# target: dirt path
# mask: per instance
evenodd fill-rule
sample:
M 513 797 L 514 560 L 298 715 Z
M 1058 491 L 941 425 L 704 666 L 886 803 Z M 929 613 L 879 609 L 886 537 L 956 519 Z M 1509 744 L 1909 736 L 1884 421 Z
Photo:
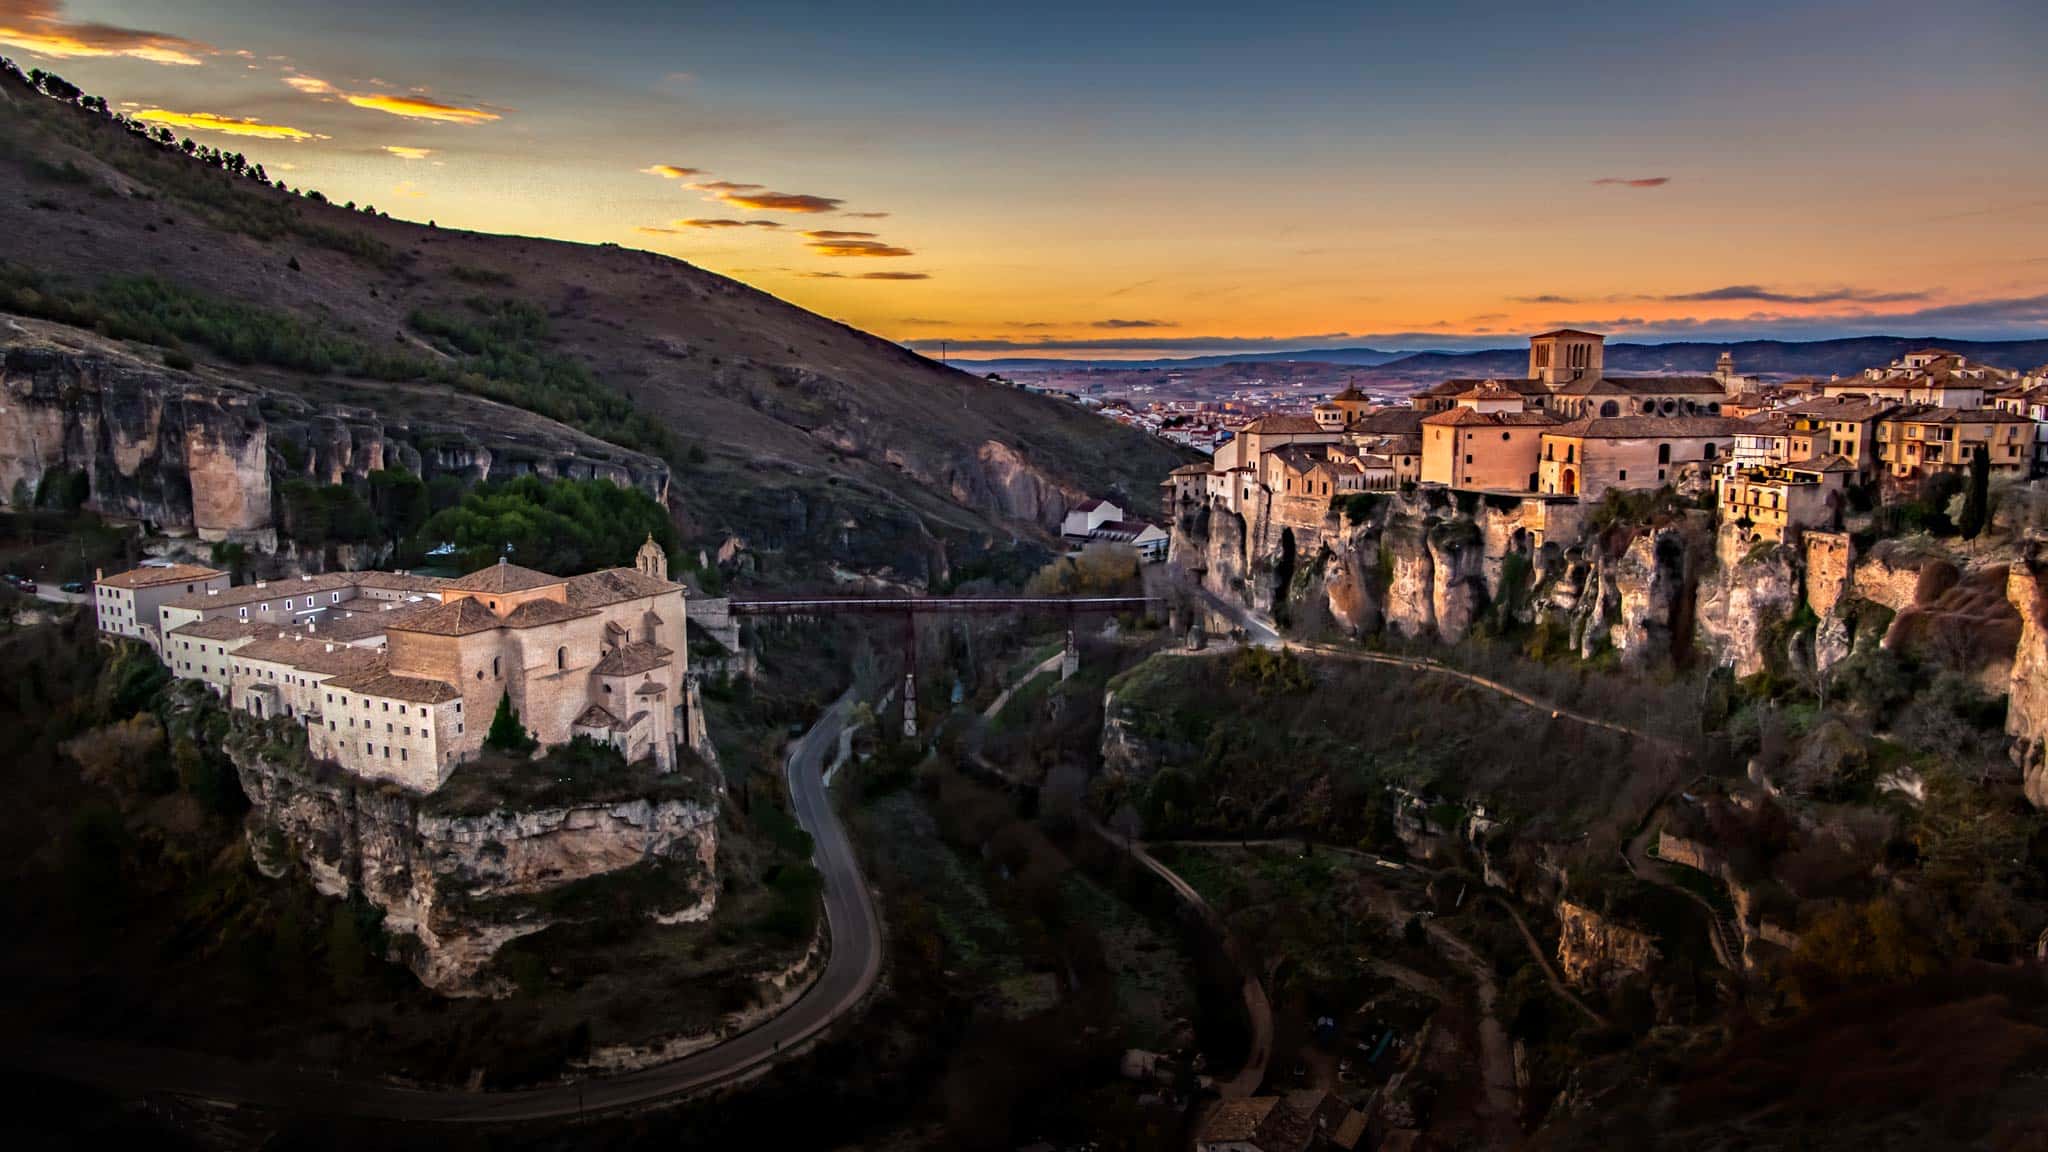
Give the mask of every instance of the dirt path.
M 1011 685 L 1003 690 L 983 712 L 983 716 L 986 720 L 995 718 L 1016 692 L 1040 675 L 1057 671 L 1065 654 L 1064 650 L 1055 653 L 1037 665 Z
M 1741 971 L 1740 946 L 1736 941 L 1734 928 L 1723 911 L 1693 888 L 1670 879 L 1666 864 L 1650 856 L 1648 850 L 1651 839 L 1662 827 L 1656 816 L 1670 798 L 1668 794 L 1657 802 L 1643 822 L 1643 826 L 1629 841 L 1623 851 L 1623 860 L 1629 871 L 1639 879 L 1680 894 L 1701 908 L 1709 924 L 1709 941 L 1716 959 L 1724 969 Z
M 1147 851 L 1145 844 L 1133 841 L 1126 844 L 1133 857 L 1169 885 L 1186 902 L 1200 913 L 1222 937 L 1227 952 L 1243 976 L 1242 995 L 1251 1033 L 1246 1060 L 1238 1074 L 1229 1081 L 1217 1084 L 1217 1091 L 1227 1099 L 1253 1096 L 1264 1081 L 1273 1043 L 1273 1015 L 1271 1006 L 1252 960 L 1237 944 L 1219 915 L 1192 885 Z M 1098 826 L 1098 833 L 1116 843 L 1115 836 Z

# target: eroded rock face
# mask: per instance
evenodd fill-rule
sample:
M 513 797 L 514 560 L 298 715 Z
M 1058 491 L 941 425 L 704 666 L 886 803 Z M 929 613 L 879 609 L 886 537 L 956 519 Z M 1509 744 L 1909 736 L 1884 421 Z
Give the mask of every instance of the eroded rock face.
M 301 397 L 213 376 L 173 371 L 111 349 L 84 352 L 24 333 L 0 347 L 0 498 L 11 501 L 19 485 L 31 494 L 52 470 L 83 471 L 91 486 L 87 507 L 113 519 L 143 522 L 165 533 L 254 544 L 268 552 L 277 546 L 273 491 L 286 479 L 331 485 L 397 467 L 429 479 L 446 475 L 471 483 L 533 475 L 549 478 L 604 479 L 667 499 L 669 471 L 659 460 L 606 445 L 556 425 L 552 434 L 479 425 L 392 422 L 371 409 L 311 403 Z
M 2022 625 L 2010 675 L 2006 732 L 2013 737 L 2012 757 L 2022 772 L 2025 795 L 2036 808 L 2048 808 L 2048 601 L 2044 601 L 2043 571 L 2047 566 L 2036 545 L 2008 569 L 2008 597 Z
M 1698 623 L 1700 636 L 1720 664 L 1731 668 L 1739 678 L 1765 671 L 1774 655 L 1764 649 L 1773 627 L 1789 619 L 1796 612 L 1801 589 L 1793 550 L 1780 546 L 1749 550 L 1738 556 L 1724 555 L 1723 564 L 1699 586 Z
M 1647 933 L 1612 921 L 1589 909 L 1565 899 L 1559 903 L 1560 937 L 1558 951 L 1559 967 L 1566 980 L 1583 987 L 1616 984 L 1634 975 L 1647 972 L 1659 956 L 1655 942 Z
M 458 815 L 428 812 L 419 796 L 347 777 L 318 778 L 293 758 L 244 744 L 233 752 L 239 776 L 250 801 L 249 836 L 257 855 L 275 871 L 280 847 L 302 863 L 322 893 L 338 897 L 358 892 L 386 913 L 386 930 L 418 941 L 406 957 L 423 984 L 447 995 L 494 994 L 502 990 L 479 976 L 502 945 L 554 922 L 538 903 L 522 899 L 651 861 L 690 862 L 696 883 L 678 888 L 670 914 L 701 919 L 715 902 L 716 807 L 700 802 L 643 799 Z
M 91 486 L 89 507 L 107 516 L 144 521 L 211 540 L 256 540 L 270 531 L 271 507 L 267 428 L 254 397 L 182 379 L 170 372 L 46 346 L 23 345 L 0 351 L 0 383 L 4 383 L 5 405 L 0 407 L 0 492 L 10 499 L 19 486 L 32 493 L 47 474 L 58 469 L 85 473 Z
M 1009 519 L 1033 522 L 1049 528 L 1057 526 L 1070 506 L 1088 498 L 1083 494 L 1057 481 L 1008 444 L 989 439 L 980 446 L 971 461 L 958 462 L 948 475 L 948 486 L 955 500 L 970 506 L 988 508 Z

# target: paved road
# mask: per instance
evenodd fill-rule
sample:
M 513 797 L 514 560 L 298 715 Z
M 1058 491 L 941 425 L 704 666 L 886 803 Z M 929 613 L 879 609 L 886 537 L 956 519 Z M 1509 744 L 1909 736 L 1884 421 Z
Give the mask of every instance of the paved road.
M 44 1071 L 127 1092 L 168 1093 L 224 1102 L 287 1108 L 298 1112 L 415 1121 L 487 1123 L 552 1119 L 643 1104 L 745 1078 L 801 1046 L 857 1004 L 878 977 L 881 961 L 880 933 L 871 899 L 844 831 L 833 810 L 820 773 L 852 706 L 851 693 L 838 699 L 792 748 L 786 765 L 796 816 L 815 841 L 815 860 L 822 874 L 831 945 L 825 972 L 795 1005 L 750 1031 L 701 1052 L 656 1067 L 574 1083 L 503 1092 L 407 1089 L 373 1082 L 343 1081 L 318 1073 L 280 1066 L 258 1065 L 169 1050 L 105 1047 L 78 1041 L 18 1037 L 4 1047 L 14 1059 L 31 1062 Z

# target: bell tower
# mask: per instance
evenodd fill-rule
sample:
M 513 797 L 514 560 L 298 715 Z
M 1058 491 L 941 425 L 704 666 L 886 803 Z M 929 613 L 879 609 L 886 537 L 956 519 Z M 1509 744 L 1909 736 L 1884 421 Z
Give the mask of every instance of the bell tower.
M 666 581 L 668 577 L 668 565 L 665 553 L 649 533 L 647 538 L 636 554 L 635 567 L 641 573 Z
M 1569 329 L 1561 329 L 1530 337 L 1529 379 L 1541 380 L 1553 390 L 1581 379 L 1601 379 L 1604 374 L 1604 335 Z

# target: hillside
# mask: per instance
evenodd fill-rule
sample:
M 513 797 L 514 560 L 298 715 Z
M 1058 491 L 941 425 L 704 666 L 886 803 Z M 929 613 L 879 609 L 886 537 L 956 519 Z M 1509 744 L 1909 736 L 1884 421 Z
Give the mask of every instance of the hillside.
M 1184 459 L 1172 447 L 1053 400 L 998 387 L 681 261 L 641 251 L 457 231 L 367 215 L 229 174 L 87 108 L 48 98 L 8 72 L 0 80 L 0 309 L 97 328 L 138 357 L 302 402 L 338 401 L 488 434 L 495 419 L 477 395 L 511 403 L 671 464 L 670 503 L 689 546 L 746 557 L 781 578 L 821 577 L 827 564 L 923 582 L 988 546 L 1042 538 L 1072 501 L 1114 493 L 1144 512 L 1156 507 L 1156 479 Z

